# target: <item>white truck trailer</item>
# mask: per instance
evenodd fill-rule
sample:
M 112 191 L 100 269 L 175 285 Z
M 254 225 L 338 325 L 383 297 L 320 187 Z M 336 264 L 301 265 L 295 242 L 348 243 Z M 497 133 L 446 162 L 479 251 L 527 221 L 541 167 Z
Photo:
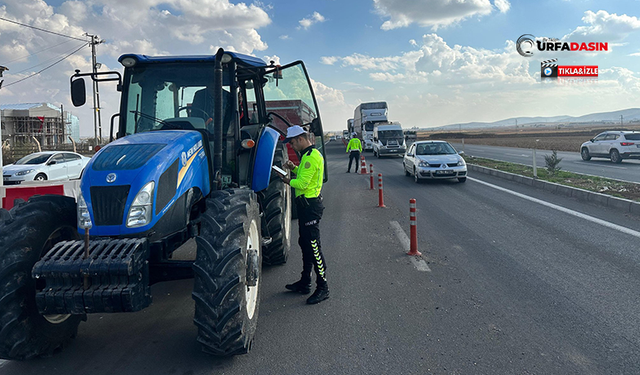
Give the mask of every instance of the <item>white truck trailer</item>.
M 387 122 L 388 108 L 386 102 L 369 102 L 367 103 L 362 103 L 355 108 L 354 115 L 354 130 L 359 138 L 361 138 L 363 142 L 363 150 L 373 150 L 373 131 L 376 123 Z

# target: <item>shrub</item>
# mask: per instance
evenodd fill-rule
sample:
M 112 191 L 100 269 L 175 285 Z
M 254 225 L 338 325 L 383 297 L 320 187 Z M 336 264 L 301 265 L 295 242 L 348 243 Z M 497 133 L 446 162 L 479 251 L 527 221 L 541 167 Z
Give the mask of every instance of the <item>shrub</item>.
M 562 158 L 558 158 L 556 150 L 552 150 L 552 154 L 550 155 L 546 155 L 544 156 L 546 165 L 546 168 L 550 176 L 553 176 L 562 169 L 559 166 L 559 164 L 562 160 Z

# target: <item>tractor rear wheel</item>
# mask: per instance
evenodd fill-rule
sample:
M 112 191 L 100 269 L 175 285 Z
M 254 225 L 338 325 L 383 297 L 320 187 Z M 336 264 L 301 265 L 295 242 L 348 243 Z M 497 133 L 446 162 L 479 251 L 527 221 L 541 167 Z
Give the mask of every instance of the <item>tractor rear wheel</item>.
M 33 265 L 56 243 L 65 240 L 73 240 L 79 238 L 76 228 L 76 205 L 73 198 L 49 195 L 33 197 L 8 211 L 0 208 L 0 358 L 14 360 L 23 360 L 50 354 L 61 348 L 77 334 L 78 325 L 85 315 L 41 315 L 37 309 L 35 297 L 36 290 L 45 287 L 31 277 Z
M 259 207 L 255 193 L 247 189 L 229 189 L 214 192 L 206 200 L 206 211 L 201 214 L 200 219 L 201 224 L 200 235 L 196 237 L 197 247 L 197 254 L 194 266 L 194 288 L 192 296 L 195 301 L 195 311 L 194 322 L 198 329 L 198 340 L 202 345 L 203 351 L 218 356 L 228 356 L 247 353 L 250 349 L 256 330 L 258 314 L 262 256 L 261 257 L 262 240 L 260 226 Z
M 264 214 L 262 220 L 262 224 L 263 236 L 271 237 L 272 241 L 264 247 L 263 258 L 265 264 L 272 265 L 278 265 L 286 263 L 290 248 L 292 195 L 290 186 L 286 184 L 278 177 L 273 177 L 268 187 L 263 194 L 262 206 Z M 280 144 L 275 152 L 274 161 L 274 165 L 283 165 L 286 160 L 286 150 Z

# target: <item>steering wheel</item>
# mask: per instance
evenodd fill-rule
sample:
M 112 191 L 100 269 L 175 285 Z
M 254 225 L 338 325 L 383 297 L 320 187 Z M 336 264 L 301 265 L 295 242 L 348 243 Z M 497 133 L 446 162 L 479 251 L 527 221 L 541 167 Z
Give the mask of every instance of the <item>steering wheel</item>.
M 183 110 L 185 110 L 190 109 L 191 111 L 196 110 L 200 112 L 205 115 L 205 121 L 212 118 L 212 116 L 207 113 L 207 112 L 200 108 L 191 106 L 186 106 L 178 108 L 177 113 L 178 114 Z
M 293 126 L 291 123 L 282 116 L 277 113 L 273 112 L 268 112 L 267 115 L 268 116 L 274 115 L 275 116 L 284 122 L 287 127 L 289 127 Z M 278 131 L 278 132 L 286 137 L 286 132 L 283 131 L 275 126 L 276 125 L 269 124 L 269 126 Z

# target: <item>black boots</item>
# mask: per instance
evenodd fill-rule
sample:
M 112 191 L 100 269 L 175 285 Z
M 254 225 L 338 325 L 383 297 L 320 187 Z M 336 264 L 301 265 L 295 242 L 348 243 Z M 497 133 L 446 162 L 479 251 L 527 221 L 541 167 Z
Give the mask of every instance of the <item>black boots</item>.
M 311 292 L 311 285 L 310 281 L 308 282 L 302 281 L 304 280 L 300 280 L 292 284 L 288 284 L 285 286 L 288 290 L 300 293 L 301 294 L 307 294 Z
M 315 292 L 307 299 L 306 304 L 316 304 L 329 298 L 329 292 L 328 287 L 326 284 L 322 286 L 317 286 Z M 285 286 L 288 290 L 302 294 L 306 294 L 310 293 L 311 289 L 311 283 L 301 280 L 296 282 Z
M 329 298 L 329 291 L 327 286 L 323 286 L 325 287 L 317 287 L 317 288 L 313 294 L 307 299 L 306 303 L 309 304 L 316 304 L 320 302 Z

